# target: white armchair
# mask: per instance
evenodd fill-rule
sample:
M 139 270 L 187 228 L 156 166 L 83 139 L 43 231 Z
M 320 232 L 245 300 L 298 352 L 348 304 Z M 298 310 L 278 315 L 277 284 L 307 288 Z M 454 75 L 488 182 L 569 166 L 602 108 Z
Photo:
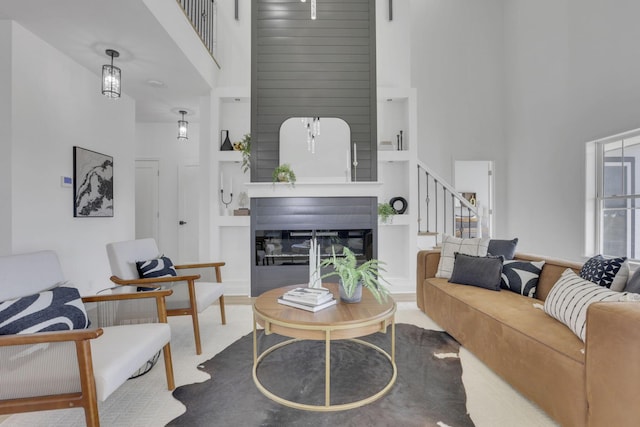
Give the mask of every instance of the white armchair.
M 224 287 L 221 275 L 221 267 L 226 264 L 222 262 L 202 263 L 183 265 L 175 265 L 176 270 L 211 268 L 215 269 L 216 282 L 208 282 L 198 281 L 201 275 L 182 275 L 170 277 L 140 278 L 136 262 L 152 260 L 161 256 L 154 238 L 133 240 L 111 243 L 107 244 L 107 252 L 113 276 L 111 280 L 118 285 L 142 287 L 149 286 L 165 286 L 170 288 L 174 293 L 167 298 L 167 312 L 168 316 L 188 315 L 192 317 L 196 351 L 197 355 L 202 353 L 198 315 L 218 299 L 219 301 L 222 325 L 226 324 L 224 301 Z
M 100 426 L 97 400 L 103 401 L 161 349 L 163 350 L 168 390 L 175 389 L 170 347 L 170 328 L 167 322 L 164 298 L 172 293 L 166 290 L 140 293 L 102 295 L 81 298 L 91 323 L 90 328 L 50 332 L 20 333 L 13 335 L 0 335 L 0 414 L 80 407 L 84 409 L 87 426 Z M 57 255 L 50 250 L 26 254 L 0 257 L 0 302 L 12 301 L 47 291 L 65 282 Z M 141 323 L 130 313 L 145 312 L 143 322 L 153 320 L 157 323 Z M 122 319 L 122 313 L 129 314 Z M 11 307 L 13 302 L 4 305 Z

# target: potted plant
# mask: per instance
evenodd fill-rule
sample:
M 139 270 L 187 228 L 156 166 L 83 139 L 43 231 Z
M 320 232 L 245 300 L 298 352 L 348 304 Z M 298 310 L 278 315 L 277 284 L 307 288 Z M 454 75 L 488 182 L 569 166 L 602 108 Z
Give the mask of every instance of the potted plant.
M 368 288 L 376 300 L 380 303 L 386 300 L 389 293 L 388 285 L 390 285 L 382 276 L 380 272 L 385 271 L 381 266 L 385 264 L 377 259 L 372 259 L 365 262 L 358 266 L 356 256 L 346 245 L 343 249 L 341 258 L 337 256 L 332 246 L 332 256 L 324 260 L 320 263 L 321 267 L 327 267 L 332 266 L 334 271 L 321 276 L 321 279 L 332 276 L 340 276 L 340 292 L 341 300 L 348 303 L 354 303 L 360 301 L 362 294 L 362 287 Z
M 273 182 L 288 182 L 292 184 L 296 183 L 296 176 L 292 169 L 291 169 L 290 165 L 285 163 L 281 165 L 274 169 L 272 177 L 273 177 Z
M 382 223 L 390 223 L 392 219 L 393 215 L 397 214 L 396 213 L 395 209 L 388 203 L 379 203 L 378 206 L 378 214 Z
M 236 151 L 241 151 L 242 155 L 242 169 L 245 174 L 250 168 L 251 146 L 251 134 L 245 134 L 242 140 L 234 143 L 233 146 Z

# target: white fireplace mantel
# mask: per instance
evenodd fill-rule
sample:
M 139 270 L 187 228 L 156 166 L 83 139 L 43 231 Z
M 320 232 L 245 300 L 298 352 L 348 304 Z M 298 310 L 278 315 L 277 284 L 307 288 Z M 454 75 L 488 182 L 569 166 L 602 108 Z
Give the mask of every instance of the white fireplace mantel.
M 259 182 L 246 183 L 249 198 L 291 197 L 377 197 L 382 186 L 382 182 L 368 182 L 297 182 L 293 185 L 289 183 L 281 183 Z

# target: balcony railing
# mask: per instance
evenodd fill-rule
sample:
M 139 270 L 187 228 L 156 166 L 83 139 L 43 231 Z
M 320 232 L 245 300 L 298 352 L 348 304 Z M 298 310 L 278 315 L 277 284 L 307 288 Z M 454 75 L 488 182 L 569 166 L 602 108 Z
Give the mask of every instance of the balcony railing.
M 216 54 L 217 46 L 217 5 L 215 0 L 176 0 L 191 23 L 194 29 L 209 52 L 214 59 Z

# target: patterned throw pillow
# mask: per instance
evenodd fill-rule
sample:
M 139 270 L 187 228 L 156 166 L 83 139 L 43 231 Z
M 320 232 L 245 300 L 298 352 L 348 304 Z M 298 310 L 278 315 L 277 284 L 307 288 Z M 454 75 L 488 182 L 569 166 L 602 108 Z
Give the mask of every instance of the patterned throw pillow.
M 544 311 L 551 316 L 560 321 L 570 328 L 582 341 L 585 341 L 586 333 L 586 318 L 588 306 L 594 302 L 613 301 L 620 301 L 626 299 L 628 294 L 612 291 L 589 281 L 583 279 L 574 273 L 571 269 L 567 269 L 553 286 L 544 303 Z
M 467 255 L 480 256 L 486 256 L 490 238 L 471 238 L 463 239 L 450 236 L 444 236 L 442 244 L 440 258 L 436 277 L 450 279 L 455 260 L 455 253 L 459 253 Z
M 605 258 L 601 255 L 596 255 L 588 260 L 583 266 L 580 272 L 580 277 L 602 286 L 609 288 L 622 265 L 626 259 L 626 257 L 612 258 Z
M 177 276 L 177 272 L 171 260 L 167 256 L 162 256 L 158 258 L 146 261 L 140 261 L 136 262 L 136 265 L 140 278 L 156 278 Z M 149 291 L 156 288 L 151 287 L 138 287 L 136 291 Z
M 78 290 L 72 287 L 61 286 L 50 290 L 16 299 L 0 302 L 0 335 L 26 334 L 30 333 L 79 329 L 88 328 L 90 323 Z
M 534 262 L 514 260 L 506 260 L 503 265 L 501 281 L 500 285 L 502 289 L 507 289 L 525 296 L 533 298 L 535 296 L 538 280 L 545 262 L 544 260 Z

